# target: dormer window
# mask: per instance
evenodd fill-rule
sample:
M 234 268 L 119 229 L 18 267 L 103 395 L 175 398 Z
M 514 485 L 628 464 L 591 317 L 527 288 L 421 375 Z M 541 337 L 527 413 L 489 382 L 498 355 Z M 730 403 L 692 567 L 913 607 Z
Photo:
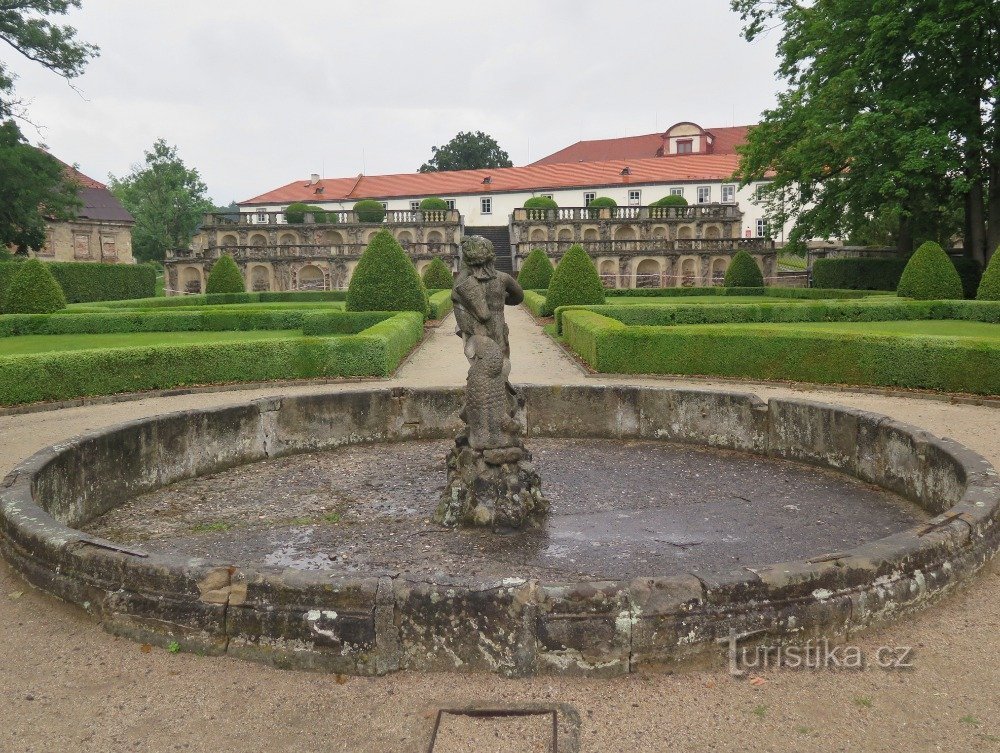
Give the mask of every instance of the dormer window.
M 676 141 L 676 154 L 693 154 L 693 139 L 685 139 Z
M 486 176 L 482 181 L 483 184 L 488 185 L 492 183 L 492 180 L 491 176 Z
M 620 175 L 624 176 L 628 176 L 632 174 L 631 173 L 630 167 L 626 166 L 621 170 Z

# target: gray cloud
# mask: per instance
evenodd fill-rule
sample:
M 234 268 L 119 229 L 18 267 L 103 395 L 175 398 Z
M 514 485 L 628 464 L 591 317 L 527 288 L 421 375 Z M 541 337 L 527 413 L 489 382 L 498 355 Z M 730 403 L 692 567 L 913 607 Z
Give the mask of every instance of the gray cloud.
M 329 177 L 413 171 L 457 131 L 481 129 L 493 134 L 519 165 L 579 140 L 653 132 L 679 120 L 693 120 L 707 127 L 754 122 L 775 97 L 773 41 L 748 45 L 739 36 L 739 20 L 724 0 L 630 0 L 614 3 L 573 0 L 486 2 L 391 0 L 283 4 L 253 0 L 86 0 L 70 18 L 83 39 L 98 44 L 103 52 L 77 83 L 83 98 L 54 76 L 6 52 L 2 54 L 19 76 L 18 93 L 32 100 L 30 115 L 45 131 L 27 134 L 95 178 L 125 173 L 157 137 L 177 145 L 184 160 L 199 169 L 216 201 L 240 200 L 318 171 Z

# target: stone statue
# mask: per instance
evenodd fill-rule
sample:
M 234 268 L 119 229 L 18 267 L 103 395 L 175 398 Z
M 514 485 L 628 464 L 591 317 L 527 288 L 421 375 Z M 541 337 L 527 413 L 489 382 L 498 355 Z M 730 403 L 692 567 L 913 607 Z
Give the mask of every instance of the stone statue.
M 548 510 L 548 503 L 541 494 L 540 479 L 521 438 L 522 428 L 518 415 L 523 405 L 522 395 L 509 383 L 510 365 L 509 333 L 504 317 L 504 305 L 518 305 L 523 299 L 523 291 L 511 275 L 495 270 L 493 245 L 488 239 L 472 235 L 463 242 L 463 264 L 452 294 L 458 334 L 463 340 L 465 354 L 470 363 L 464 403 L 460 416 L 466 425 L 447 458 L 448 483 L 434 517 L 441 524 L 488 526 L 495 529 L 523 527 Z

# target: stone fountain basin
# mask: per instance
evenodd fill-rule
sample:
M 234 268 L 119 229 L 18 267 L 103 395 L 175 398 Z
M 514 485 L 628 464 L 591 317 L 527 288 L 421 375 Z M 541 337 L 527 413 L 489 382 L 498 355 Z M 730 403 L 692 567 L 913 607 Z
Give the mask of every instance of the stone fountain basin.
M 716 560 L 711 566 L 667 567 L 664 559 L 631 557 L 631 567 L 595 565 L 575 573 L 511 563 L 509 574 L 494 561 L 488 568 L 386 568 L 352 561 L 352 568 L 275 563 L 234 550 L 198 553 L 104 538 L 84 531 L 103 515 L 167 485 L 270 459 L 360 444 L 446 440 L 459 429 L 460 390 L 373 389 L 256 401 L 236 407 L 162 415 L 86 435 L 37 453 L 4 479 L 0 501 L 0 550 L 31 583 L 93 613 L 110 632 L 164 645 L 175 641 L 188 650 L 223 653 L 282 666 L 374 675 L 400 669 L 485 670 L 514 676 L 545 672 L 612 675 L 721 657 L 720 639 L 747 634 L 770 644 L 840 637 L 919 607 L 982 567 L 1000 545 L 1000 478 L 985 460 L 957 443 L 872 413 L 801 400 L 773 399 L 766 403 L 751 394 L 627 386 L 525 387 L 525 416 L 529 447 L 552 440 L 618 440 L 613 446 L 683 445 L 696 454 L 708 448 L 816 466 L 816 476 L 845 475 L 907 499 L 916 509 L 896 521 L 898 531 L 842 550 L 799 551 L 799 558 L 781 562 Z M 867 504 L 869 489 L 857 495 L 858 505 Z M 810 547 L 832 543 L 819 536 Z

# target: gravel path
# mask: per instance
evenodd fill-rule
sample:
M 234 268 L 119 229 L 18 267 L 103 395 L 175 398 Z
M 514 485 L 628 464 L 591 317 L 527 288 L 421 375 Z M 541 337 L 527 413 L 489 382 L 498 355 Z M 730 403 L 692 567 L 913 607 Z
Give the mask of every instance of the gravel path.
M 82 613 L 28 587 L 3 563 L 0 573 L 0 751 L 15 753 L 153 751 L 311 752 L 326 751 L 426 751 L 438 708 L 467 704 L 567 704 L 579 712 L 581 751 L 1000 751 L 1000 569 L 996 561 L 978 578 L 930 609 L 858 639 L 856 643 L 870 658 L 880 646 L 913 646 L 912 670 L 764 671 L 759 678 L 732 679 L 724 669 L 601 680 L 547 677 L 507 680 L 489 675 L 441 675 L 402 673 L 382 678 L 354 678 L 276 670 L 231 659 L 167 653 L 108 635 Z M 621 382 L 710 387 L 754 392 L 762 397 L 793 395 L 882 412 L 969 445 L 1000 467 L 1000 410 L 904 397 L 711 381 L 589 378 L 557 348 L 519 307 L 510 314 L 515 381 L 540 383 Z M 397 384 L 429 386 L 463 383 L 465 366 L 451 322 L 444 322 L 391 380 L 377 383 L 272 388 L 149 399 L 0 418 L 0 476 L 35 450 L 80 432 L 155 413 L 230 404 L 268 395 L 314 393 L 346 389 L 380 389 Z M 519 725 L 465 722 L 449 727 L 435 753 L 455 751 L 545 750 L 537 737 L 520 739 Z

